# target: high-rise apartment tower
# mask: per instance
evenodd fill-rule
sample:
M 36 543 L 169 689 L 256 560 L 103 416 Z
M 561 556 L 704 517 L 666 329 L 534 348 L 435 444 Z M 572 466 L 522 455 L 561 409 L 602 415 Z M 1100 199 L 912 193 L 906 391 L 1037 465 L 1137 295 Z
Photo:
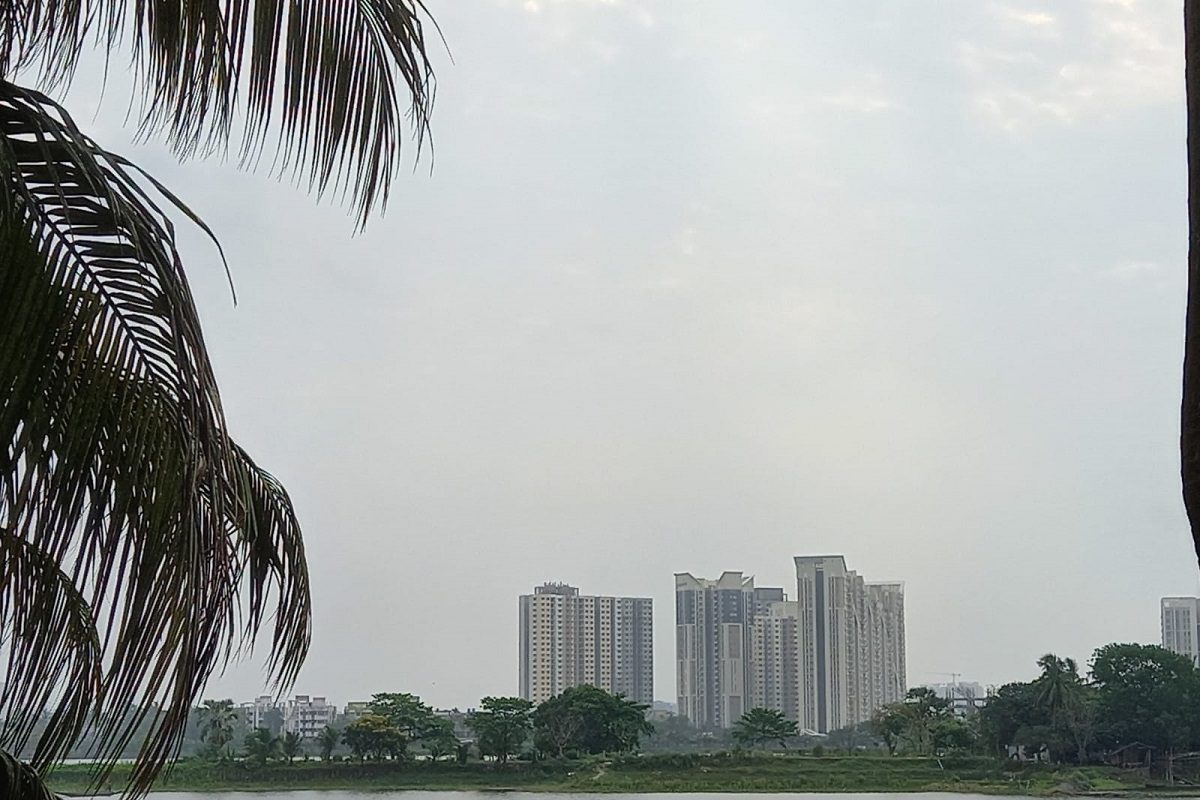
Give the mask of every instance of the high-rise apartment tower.
M 652 599 L 644 598 L 581 595 L 576 587 L 558 583 L 548 583 L 534 589 L 534 594 L 522 595 L 519 600 L 520 650 L 520 696 L 538 704 L 573 686 L 588 684 L 648 705 L 653 702 L 653 640 Z
M 1192 597 L 1165 597 L 1160 600 L 1161 622 L 1161 641 L 1164 648 L 1189 657 L 1200 666 L 1200 598 Z
M 726 571 L 716 580 L 697 578 L 688 573 L 677 573 L 675 577 L 677 689 L 678 713 L 699 727 L 730 727 L 749 706 L 748 663 L 750 656 L 750 627 L 755 605 L 753 578 L 743 576 L 741 572 Z
M 899 583 L 868 583 L 847 566 L 842 555 L 824 556 L 797 556 L 794 560 L 797 577 L 797 666 L 799 678 L 797 721 L 802 729 L 825 733 L 869 719 L 876 708 L 902 699 L 906 690 L 903 586 Z

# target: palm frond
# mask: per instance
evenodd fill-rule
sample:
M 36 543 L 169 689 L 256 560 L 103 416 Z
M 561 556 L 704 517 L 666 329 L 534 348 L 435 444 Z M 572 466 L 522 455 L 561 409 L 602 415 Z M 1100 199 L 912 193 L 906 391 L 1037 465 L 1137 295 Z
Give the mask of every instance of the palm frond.
M 29 734 L 57 693 L 57 708 L 40 735 L 38 745 L 43 751 L 64 752 L 79 738 L 88 719 L 92 698 L 98 694 L 101 681 L 102 652 L 90 606 L 71 579 L 51 557 L 26 540 L 0 529 L 0 631 L 8 651 L 4 685 L 0 687 L 0 707 L 10 711 L 0 722 L 0 741 L 18 753 L 27 746 Z
M 427 134 L 434 95 L 433 73 L 426 51 L 426 10 L 421 0 L 160 0 L 130 3 L 126 0 L 13 0 L 0 11 L 0 78 L 11 78 L 16 70 L 35 67 L 50 85 L 70 81 L 82 50 L 94 42 L 110 55 L 126 44 L 132 49 L 134 75 L 144 111 L 141 118 L 142 132 L 164 132 L 178 154 L 203 156 L 224 148 L 239 127 L 242 133 L 241 155 L 245 163 L 256 162 L 272 129 L 281 145 L 276 167 L 306 181 L 319 195 L 331 190 L 350 196 L 361 225 L 374 207 L 385 205 L 390 183 L 400 165 L 400 148 L 407 123 L 419 149 Z
M 50 791 L 37 772 L 30 766 L 19 761 L 8 753 L 0 749 L 0 796 L 8 800 L 58 800 L 54 793 Z
M 207 679 L 241 648 L 249 646 L 274 608 L 270 669 L 284 685 L 292 680 L 308 648 L 310 611 L 307 573 L 298 525 L 285 490 L 229 439 L 195 307 L 179 260 L 171 220 L 133 176 L 128 164 L 81 134 L 66 113 L 43 95 L 0 80 L 0 529 L 6 562 L 0 584 L 0 635 L 8 637 L 9 667 L 0 701 L 0 748 L 16 750 L 29 736 L 38 714 L 47 711 L 57 726 L 39 740 L 30 763 L 37 770 L 62 757 L 84 727 L 94 735 L 101 781 L 144 721 L 151 725 L 130 782 L 135 791 L 146 790 L 164 763 L 177 752 L 186 720 Z M 29 609 L 20 604 L 54 590 Z M 73 628 L 88 620 L 90 638 Z M 104 654 L 97 676 L 93 651 Z

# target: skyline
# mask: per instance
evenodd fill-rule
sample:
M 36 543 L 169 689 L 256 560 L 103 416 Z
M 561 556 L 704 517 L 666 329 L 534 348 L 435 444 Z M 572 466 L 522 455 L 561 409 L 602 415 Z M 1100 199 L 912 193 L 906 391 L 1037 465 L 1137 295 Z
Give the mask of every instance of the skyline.
M 455 53 L 453 65 L 440 49 L 432 152 L 393 185 L 389 210 L 356 238 L 348 214 L 290 185 L 213 160 L 178 165 L 162 146 L 135 144 L 120 101 L 101 101 L 97 73 L 82 73 L 67 104 L 100 144 L 134 157 L 202 214 L 222 240 L 239 294 L 234 308 L 217 254 L 185 227 L 184 249 L 233 435 L 288 487 L 304 526 L 315 595 L 314 646 L 295 693 L 413 691 L 440 707 L 516 689 L 513 597 L 547 578 L 672 606 L 671 574 L 742 570 L 766 585 L 789 586 L 787 562 L 797 552 L 840 551 L 866 575 L 905 578 L 910 682 L 957 671 L 985 684 L 1031 677 L 1035 658 L 1050 650 L 1082 660 L 1109 641 L 1156 642 L 1159 597 L 1200 593 L 1179 491 L 1177 446 L 1186 226 L 1181 24 L 1168 2 L 868 6 L 856 11 L 765 3 L 732 19 L 721 3 L 679 9 L 637 2 L 475 2 L 431 8 Z M 253 697 L 261 693 L 261 656 L 212 681 L 206 696 Z M 674 685 L 670 627 L 656 626 L 656 687 L 660 696 Z

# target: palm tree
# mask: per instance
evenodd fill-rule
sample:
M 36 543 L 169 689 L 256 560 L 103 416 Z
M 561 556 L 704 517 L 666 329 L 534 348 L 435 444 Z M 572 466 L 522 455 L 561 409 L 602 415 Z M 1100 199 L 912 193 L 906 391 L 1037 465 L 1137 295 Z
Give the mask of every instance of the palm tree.
M 141 722 L 150 726 L 129 784 L 135 794 L 145 793 L 181 741 L 188 715 L 212 673 L 251 646 L 269 619 L 269 673 L 278 687 L 289 686 L 309 649 L 309 581 L 299 526 L 285 488 L 232 441 L 174 234 L 173 218 L 184 217 L 212 234 L 185 204 L 135 165 L 88 138 L 50 94 L 69 85 L 84 49 L 97 48 L 108 57 L 129 46 L 142 135 L 160 134 L 179 156 L 219 153 L 236 137 L 243 162 L 253 163 L 276 135 L 281 146 L 272 161 L 314 189 L 347 197 L 361 225 L 386 199 L 405 124 L 411 124 L 419 148 L 427 131 L 432 91 L 420 0 L 71 0 L 4 3 L 0 19 L 0 640 L 5 642 L 0 721 L 0 796 L 17 800 L 50 799 L 40 775 L 88 731 L 97 743 L 96 786 L 102 786 Z M 29 765 L 10 756 L 32 745 Z M 33 742 L 35 723 L 50 723 Z
M 1076 662 L 1070 658 L 1060 658 L 1053 654 L 1046 654 L 1036 661 L 1043 673 L 1034 681 L 1038 687 L 1038 703 L 1054 717 L 1061 715 L 1064 709 L 1071 705 L 1080 687 L 1080 678 Z
M 299 733 L 293 732 L 286 732 L 280 741 L 280 748 L 283 756 L 290 765 L 297 756 L 302 755 L 303 749 L 303 740 Z
M 262 765 L 281 756 L 281 739 L 273 734 L 267 728 L 259 728 L 247 735 L 244 744 L 244 752 L 248 760 Z
M 329 761 L 341 740 L 341 730 L 327 725 L 318 733 L 317 740 L 320 756 L 323 761 Z
M 200 709 L 201 725 L 201 735 L 204 743 L 212 747 L 214 753 L 219 755 L 233 739 L 235 726 L 238 720 L 237 712 L 231 700 L 208 700 L 203 703 Z
M 797 723 L 786 718 L 781 711 L 756 706 L 744 713 L 734 726 L 733 736 L 738 743 L 750 747 L 774 740 L 783 748 L 787 747 L 787 739 L 797 736 Z

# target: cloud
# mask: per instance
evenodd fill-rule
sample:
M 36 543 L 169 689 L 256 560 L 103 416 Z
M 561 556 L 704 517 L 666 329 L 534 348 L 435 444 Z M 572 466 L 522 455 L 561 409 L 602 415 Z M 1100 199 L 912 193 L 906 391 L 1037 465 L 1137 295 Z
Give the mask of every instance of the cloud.
M 1013 8 L 994 4 L 991 9 L 992 15 L 1001 21 L 1024 27 L 1028 32 L 1038 31 L 1045 35 L 1058 37 L 1057 17 L 1045 11 Z
M 1125 261 L 1102 270 L 1101 275 L 1107 278 L 1124 281 L 1130 281 L 1155 276 L 1160 273 L 1162 268 L 1160 264 L 1150 261 Z
M 871 91 L 858 88 L 847 88 L 837 93 L 820 97 L 818 101 L 823 104 L 862 113 L 875 113 L 892 109 L 896 107 L 896 103 L 888 97 Z
M 641 4 L 624 0 L 527 0 L 515 7 L 506 0 L 499 0 L 501 8 L 517 8 L 533 17 L 543 18 L 545 26 L 541 31 L 541 37 L 544 41 L 557 45 L 574 45 L 580 38 L 593 36 L 599 26 L 607 26 L 615 22 L 623 28 L 627 26 L 648 30 L 655 26 L 656 18 L 648 9 Z M 602 48 L 598 53 L 594 45 L 590 48 L 605 61 L 611 60 L 619 49 L 611 45 Z
M 1182 92 L 1182 66 L 1173 39 L 1179 26 L 1173 6 L 1131 0 L 1067 6 L 1061 16 L 994 5 L 989 14 L 1006 25 L 988 26 L 990 37 L 959 42 L 956 49 L 957 61 L 969 79 L 973 109 L 987 124 L 1014 134 L 1047 125 L 1067 126 L 1178 101 Z

